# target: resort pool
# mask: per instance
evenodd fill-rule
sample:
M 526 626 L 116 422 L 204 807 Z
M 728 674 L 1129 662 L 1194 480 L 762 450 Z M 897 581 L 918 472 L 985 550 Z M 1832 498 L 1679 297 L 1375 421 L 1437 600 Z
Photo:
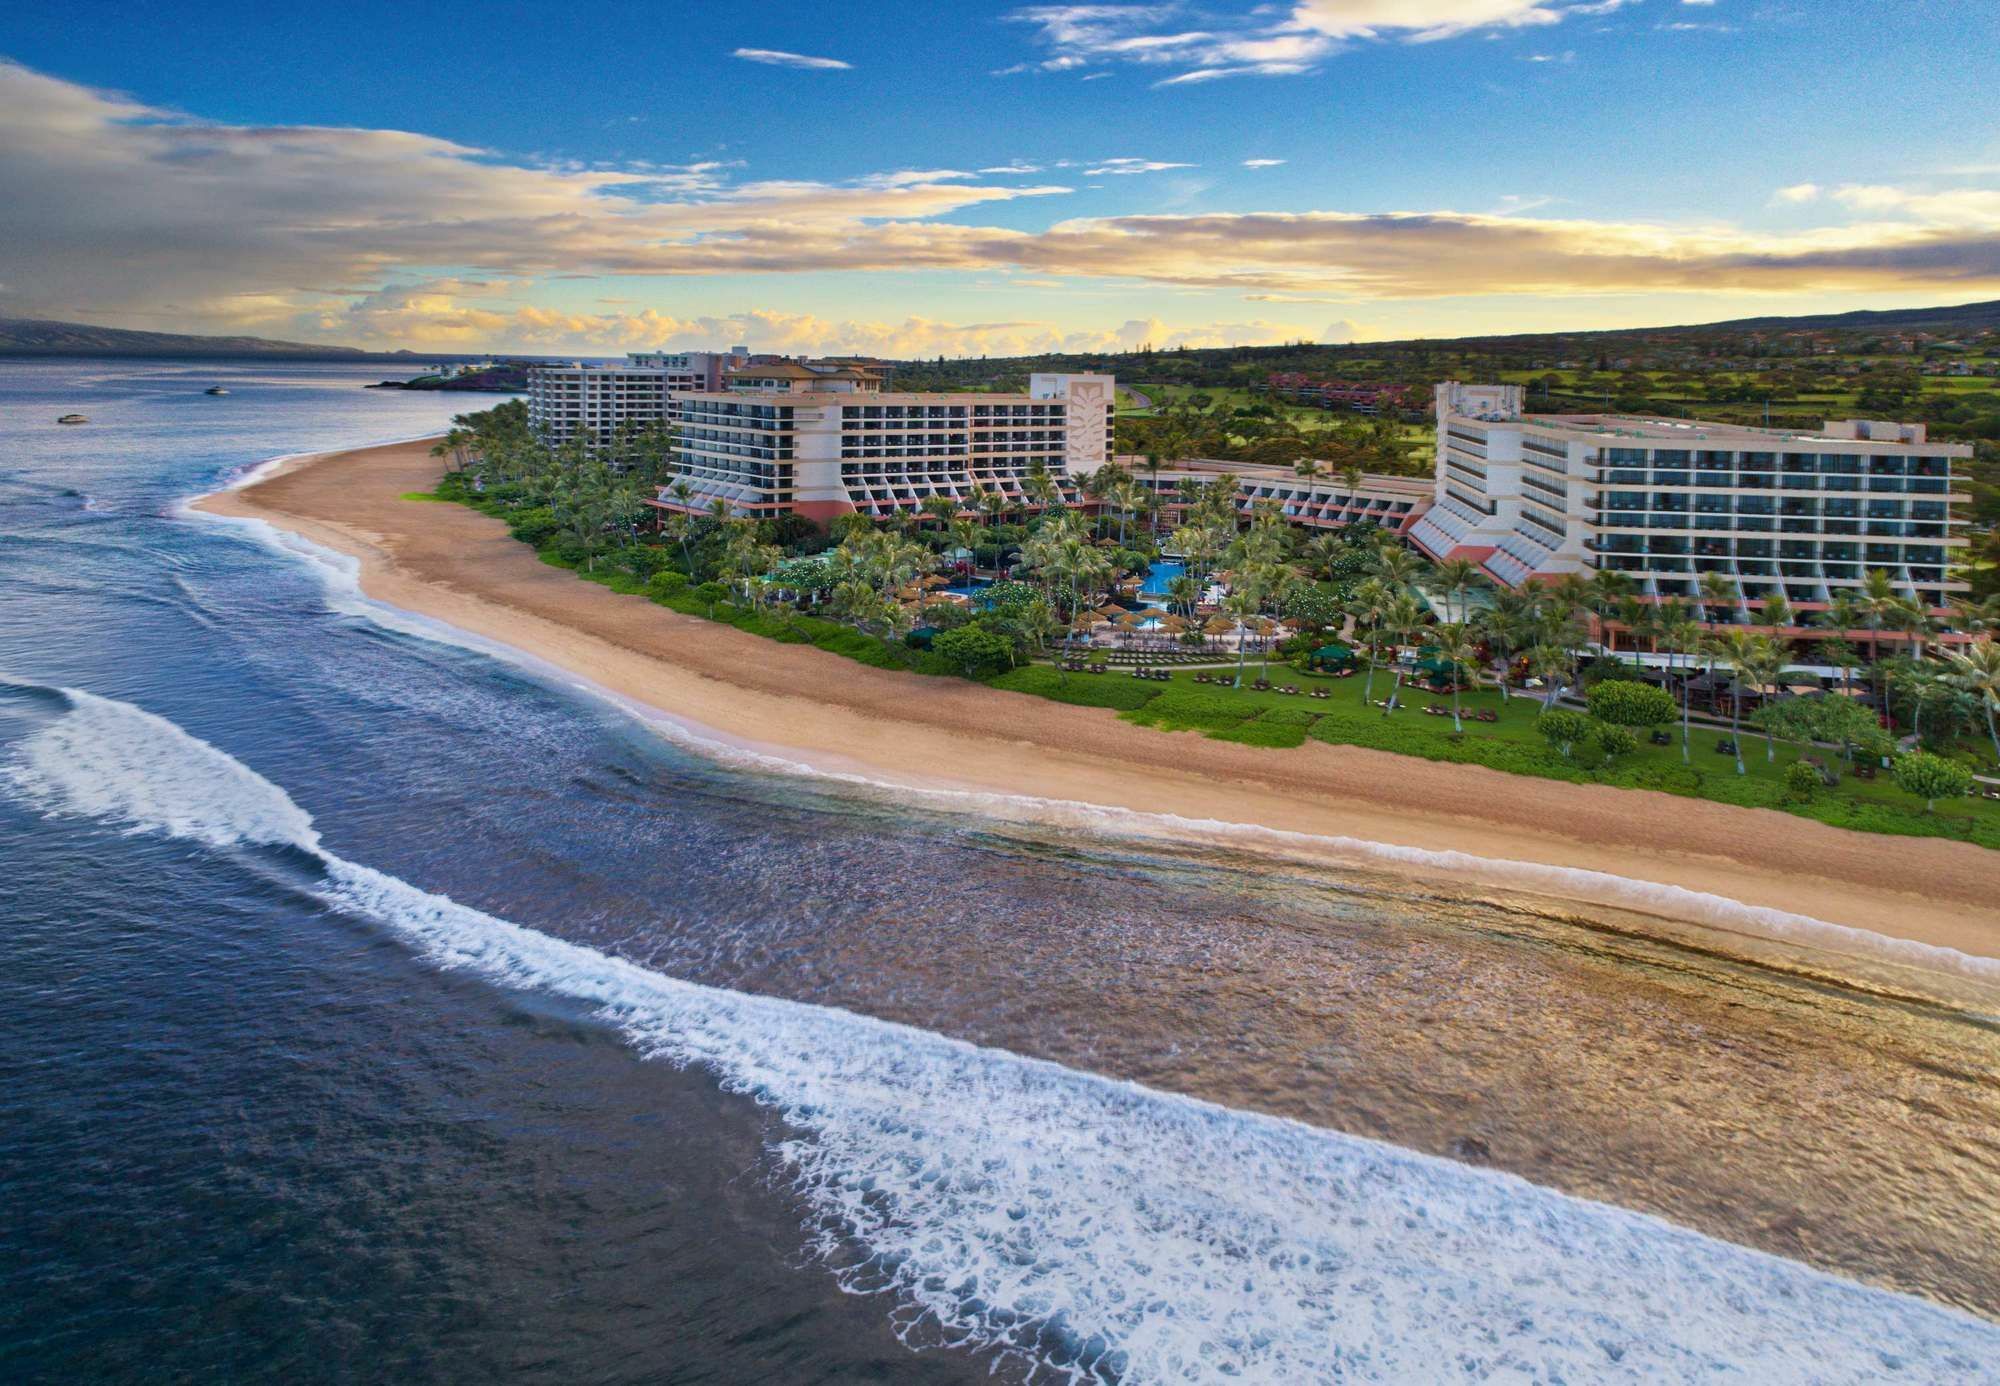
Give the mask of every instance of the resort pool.
M 1175 578 L 1185 574 L 1186 564 L 1179 562 L 1162 560 L 1153 563 L 1140 586 L 1139 596 L 1147 605 L 1166 605 L 1168 584 Z

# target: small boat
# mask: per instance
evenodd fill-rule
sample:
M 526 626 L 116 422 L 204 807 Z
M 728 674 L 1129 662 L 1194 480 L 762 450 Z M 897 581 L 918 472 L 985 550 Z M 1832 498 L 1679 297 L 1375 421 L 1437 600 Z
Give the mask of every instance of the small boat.
M 204 393 L 211 396 L 222 396 L 231 393 L 224 387 L 219 385 L 209 387 Z
M 62 425 L 81 425 L 89 422 L 86 416 L 80 414 L 70 413 L 59 417 L 56 422 Z

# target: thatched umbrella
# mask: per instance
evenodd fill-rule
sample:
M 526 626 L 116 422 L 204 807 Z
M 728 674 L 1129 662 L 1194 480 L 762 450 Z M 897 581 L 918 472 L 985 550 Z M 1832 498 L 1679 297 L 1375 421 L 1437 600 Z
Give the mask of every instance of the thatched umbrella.
M 951 586 L 951 579 L 939 574 L 930 574 L 921 579 L 921 586 L 927 589 L 933 589 Z
M 1169 613 L 1159 618 L 1159 629 L 1177 634 L 1188 630 L 1188 623 L 1186 619 L 1176 614 Z

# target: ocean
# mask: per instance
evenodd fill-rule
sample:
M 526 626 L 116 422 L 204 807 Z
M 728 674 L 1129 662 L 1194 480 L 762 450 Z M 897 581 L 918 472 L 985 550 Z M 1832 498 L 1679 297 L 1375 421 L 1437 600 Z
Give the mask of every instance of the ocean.
M 1102 816 L 947 803 L 758 762 L 361 598 L 342 562 L 183 505 L 275 456 L 421 435 L 492 399 L 361 390 L 381 366 L 72 360 L 0 363 L 0 1371 L 10 1381 L 233 1379 L 453 1381 L 1967 1381 L 1993 1378 L 2000 1349 L 2000 990 L 1819 947 L 1455 886 L 1420 867 L 1338 868 L 1200 830 L 1163 842 Z

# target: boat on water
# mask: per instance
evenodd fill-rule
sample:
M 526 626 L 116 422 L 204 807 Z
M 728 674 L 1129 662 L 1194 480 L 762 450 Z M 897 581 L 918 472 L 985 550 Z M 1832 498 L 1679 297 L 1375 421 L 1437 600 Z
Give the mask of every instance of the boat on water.
M 203 393 L 213 396 L 222 396 L 231 393 L 224 387 L 219 385 L 210 387 Z
M 59 417 L 56 422 L 63 425 L 80 425 L 88 422 L 87 417 L 81 414 L 71 413 Z

